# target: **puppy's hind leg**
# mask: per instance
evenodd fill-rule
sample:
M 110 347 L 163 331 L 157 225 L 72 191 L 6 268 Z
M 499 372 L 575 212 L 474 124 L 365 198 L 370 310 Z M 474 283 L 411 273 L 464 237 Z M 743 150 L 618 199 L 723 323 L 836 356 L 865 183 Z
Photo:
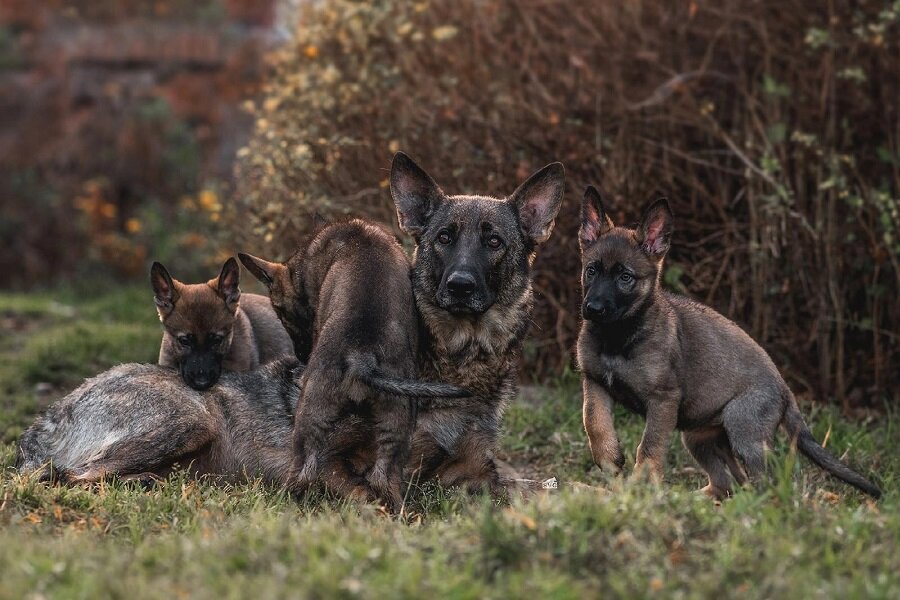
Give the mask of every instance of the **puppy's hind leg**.
M 723 425 L 727 433 L 728 441 L 734 454 L 743 466 L 749 481 L 757 482 L 766 472 L 766 452 L 772 441 L 783 414 L 784 407 L 782 394 L 762 388 L 754 388 L 734 398 L 727 404 L 722 413 Z
M 368 476 L 368 481 L 375 493 L 391 513 L 397 513 L 401 510 L 403 502 L 401 491 L 402 470 L 408 459 L 415 421 L 416 409 L 415 399 L 387 396 L 382 396 L 377 410 L 376 425 L 376 458 L 374 466 Z
M 720 500 L 728 496 L 731 491 L 731 483 L 725 461 L 720 453 L 719 448 L 720 437 L 725 435 L 723 430 L 703 430 L 699 431 L 686 431 L 682 433 L 682 443 L 708 476 L 708 485 L 701 490 L 712 498 Z
M 333 373 L 323 372 L 318 376 L 308 376 L 302 385 L 303 393 L 299 402 L 294 424 L 293 435 L 294 461 L 289 479 L 288 488 L 296 495 L 303 495 L 316 484 L 329 457 L 329 450 L 335 439 L 340 437 L 338 425 L 341 419 L 341 408 L 344 403 L 334 396 L 342 394 L 341 390 L 325 383 L 336 379 Z
M 212 442 L 218 433 L 211 415 L 205 412 L 189 419 L 182 419 L 166 424 L 155 423 L 153 427 L 147 427 L 146 431 L 136 431 L 102 449 L 97 457 L 81 465 L 69 467 L 66 481 L 73 483 L 89 483 L 98 481 L 108 476 L 116 476 L 123 479 L 148 479 L 152 477 L 164 477 L 173 463 L 184 457 L 195 455 Z

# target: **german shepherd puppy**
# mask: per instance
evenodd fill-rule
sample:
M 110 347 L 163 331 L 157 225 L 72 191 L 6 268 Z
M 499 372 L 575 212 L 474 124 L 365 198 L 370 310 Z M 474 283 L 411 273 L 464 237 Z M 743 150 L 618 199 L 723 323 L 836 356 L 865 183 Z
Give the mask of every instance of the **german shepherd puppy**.
M 313 345 L 313 324 L 315 316 L 314 308 L 305 292 L 305 287 L 300 279 L 303 269 L 305 246 L 297 250 L 283 263 L 273 262 L 245 253 L 238 253 L 238 257 L 246 269 L 267 288 L 271 306 L 291 339 L 296 357 L 305 364 L 309 361 Z M 316 231 L 322 228 L 317 224 Z
M 265 297 L 254 294 L 241 294 L 239 286 L 240 268 L 233 256 L 224 263 L 219 277 L 203 284 L 184 284 L 172 278 L 164 266 L 156 261 L 152 266 L 150 276 L 156 307 L 164 329 L 159 358 L 160 365 L 179 369 L 185 383 L 196 390 L 206 390 L 217 382 L 222 371 L 249 371 L 275 359 L 293 354 L 291 340 Z
M 597 189 L 589 186 L 584 195 L 579 236 L 582 260 L 583 324 L 578 341 L 577 360 L 583 374 L 583 420 L 594 462 L 602 468 L 621 468 L 624 460 L 612 423 L 613 400 L 646 417 L 646 427 L 637 452 L 636 469 L 647 468 L 655 476 L 661 476 L 668 439 L 675 428 L 681 431 L 683 444 L 707 474 L 710 481 L 703 491 L 718 499 L 730 494 L 732 476 L 739 485 L 765 474 L 765 451 L 781 424 L 803 454 L 831 474 L 873 496 L 881 495 L 876 487 L 823 449 L 814 439 L 799 410 L 796 400 L 767 353 L 734 323 L 704 305 L 661 290 L 660 275 L 673 230 L 673 215 L 665 198 L 651 204 L 636 229 L 615 226 L 605 212 Z
M 375 446 L 374 462 L 366 474 L 368 490 L 346 472 L 338 476 L 336 491 L 349 495 L 373 495 L 394 512 L 402 506 L 401 484 L 415 422 L 418 398 L 468 396 L 468 391 L 451 385 L 415 381 L 418 346 L 418 326 L 407 258 L 395 237 L 378 225 L 358 219 L 323 226 L 302 253 L 295 254 L 288 265 L 276 265 L 242 254 L 241 258 L 250 270 L 270 285 L 272 301 L 283 308 L 286 302 L 302 305 L 291 311 L 302 317 L 291 328 L 303 328 L 302 319 L 312 316 L 313 343 L 302 385 L 303 390 L 294 428 L 295 472 L 294 490 L 300 494 L 320 479 L 324 464 L 333 464 L 335 456 L 349 451 L 334 433 L 350 414 L 365 421 L 370 414 Z M 334 473 L 326 473 L 326 483 L 334 482 Z
M 504 408 L 517 391 L 519 354 L 530 322 L 532 302 L 530 270 L 537 246 L 549 238 L 564 194 L 564 168 L 555 162 L 535 173 L 510 196 L 502 199 L 475 195 L 447 196 L 428 174 L 402 152 L 393 158 L 390 182 L 401 228 L 415 238 L 417 244 L 412 269 L 412 284 L 423 327 L 423 341 L 419 356 L 419 376 L 428 379 L 439 379 L 473 391 L 469 399 L 442 398 L 421 404 L 409 465 L 410 475 L 422 481 L 436 476 L 445 485 L 461 484 L 473 490 L 506 491 L 494 461 Z
M 290 446 L 290 435 L 299 393 L 297 381 L 303 369 L 293 356 L 270 363 L 247 373 L 224 373 L 216 387 L 203 393 L 184 386 L 177 372 L 157 365 L 129 364 L 117 366 L 89 380 L 48 409 L 23 435 L 19 443 L 16 467 L 23 472 L 42 471 L 42 477 L 72 483 L 98 481 L 108 475 L 127 479 L 146 479 L 166 476 L 176 464 L 189 469 L 193 476 L 212 475 L 234 480 L 257 476 L 274 485 L 285 485 L 293 456 Z

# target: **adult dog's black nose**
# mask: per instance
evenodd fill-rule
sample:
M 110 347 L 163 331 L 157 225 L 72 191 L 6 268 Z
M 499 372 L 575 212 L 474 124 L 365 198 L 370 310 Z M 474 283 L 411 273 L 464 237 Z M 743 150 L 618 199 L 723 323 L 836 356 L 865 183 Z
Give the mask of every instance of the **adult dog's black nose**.
M 476 282 L 474 277 L 470 274 L 463 272 L 454 272 L 449 275 L 446 283 L 448 292 L 455 298 L 464 298 L 469 296 L 476 290 Z
M 584 305 L 584 314 L 585 318 L 594 318 L 603 317 L 607 311 L 606 306 L 601 301 L 595 300 L 587 300 Z

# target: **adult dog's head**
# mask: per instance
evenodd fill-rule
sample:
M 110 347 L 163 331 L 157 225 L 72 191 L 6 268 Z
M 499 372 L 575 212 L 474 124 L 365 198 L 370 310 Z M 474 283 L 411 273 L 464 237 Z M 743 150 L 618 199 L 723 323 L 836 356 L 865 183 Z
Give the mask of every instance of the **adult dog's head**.
M 549 238 L 564 193 L 564 169 L 560 163 L 553 163 L 536 172 L 506 199 L 474 195 L 447 196 L 428 174 L 403 153 L 397 153 L 393 160 L 390 183 L 392 196 L 397 207 L 400 226 L 417 240 L 413 281 L 420 310 L 437 309 L 445 311 L 458 318 L 478 319 L 493 307 L 514 306 L 530 293 L 530 268 L 536 246 Z

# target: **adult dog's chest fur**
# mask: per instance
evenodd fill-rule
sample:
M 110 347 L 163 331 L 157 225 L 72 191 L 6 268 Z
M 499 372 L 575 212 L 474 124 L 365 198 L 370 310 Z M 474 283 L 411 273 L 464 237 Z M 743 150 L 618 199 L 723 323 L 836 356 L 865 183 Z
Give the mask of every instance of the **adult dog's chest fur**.
M 451 401 L 463 405 L 502 406 L 516 393 L 515 383 L 521 347 L 530 319 L 530 295 L 526 294 L 514 305 L 494 306 L 476 320 L 457 316 L 419 299 L 420 310 L 424 326 L 419 365 L 419 378 L 448 382 L 466 388 L 474 394 L 471 398 Z M 445 401 L 441 400 L 439 404 L 443 407 Z

